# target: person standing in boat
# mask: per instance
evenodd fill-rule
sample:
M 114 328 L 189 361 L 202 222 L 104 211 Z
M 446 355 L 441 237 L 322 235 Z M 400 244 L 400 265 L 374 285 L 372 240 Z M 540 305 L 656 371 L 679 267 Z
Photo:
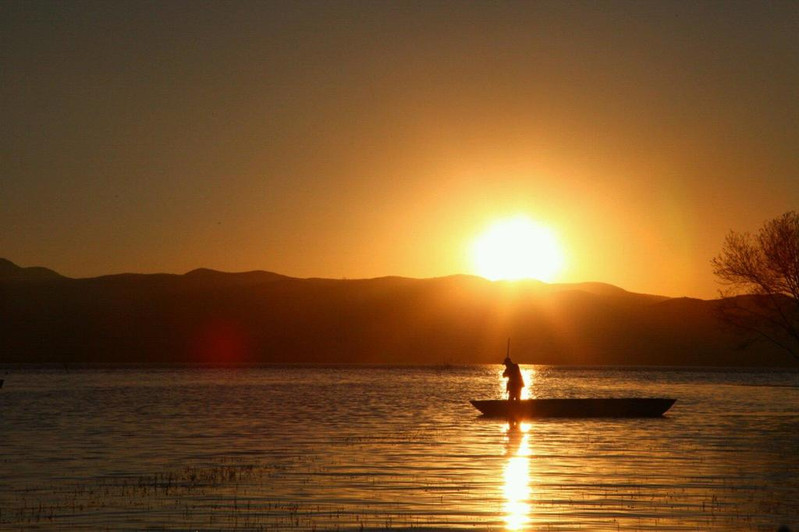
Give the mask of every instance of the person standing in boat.
M 508 355 L 504 361 L 505 369 L 503 373 L 503 377 L 507 378 L 506 388 L 510 401 L 520 400 L 522 390 L 525 385 L 521 370 L 519 364 L 513 362 Z

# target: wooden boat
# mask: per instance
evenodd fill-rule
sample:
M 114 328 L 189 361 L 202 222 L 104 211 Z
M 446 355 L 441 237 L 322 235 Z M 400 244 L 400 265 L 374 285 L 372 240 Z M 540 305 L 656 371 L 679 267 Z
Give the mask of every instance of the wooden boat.
M 514 419 L 557 418 L 617 418 L 660 417 L 675 403 L 676 399 L 664 398 L 565 398 L 561 399 L 533 399 L 516 401 L 500 400 L 473 400 L 469 401 L 486 417 Z

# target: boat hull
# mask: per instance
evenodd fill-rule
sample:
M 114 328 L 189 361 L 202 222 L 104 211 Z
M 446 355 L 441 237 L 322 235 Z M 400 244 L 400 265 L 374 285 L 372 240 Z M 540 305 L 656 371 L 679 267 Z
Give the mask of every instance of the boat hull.
M 535 399 L 515 401 L 501 400 L 474 400 L 470 401 L 485 417 L 515 419 L 558 418 L 623 418 L 660 417 L 675 403 L 676 399 L 662 398 L 566 398 L 562 399 Z

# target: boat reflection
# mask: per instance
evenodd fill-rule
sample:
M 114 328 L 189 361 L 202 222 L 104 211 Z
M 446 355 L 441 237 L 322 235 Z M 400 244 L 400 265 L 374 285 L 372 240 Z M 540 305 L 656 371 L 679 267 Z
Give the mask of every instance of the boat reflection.
M 507 530 L 520 530 L 525 529 L 530 520 L 530 495 L 531 491 L 529 470 L 530 460 L 529 433 L 530 425 L 525 423 L 509 423 L 506 434 L 507 442 L 506 451 L 507 461 L 504 472 L 504 494 L 505 498 L 504 513 L 504 518 Z

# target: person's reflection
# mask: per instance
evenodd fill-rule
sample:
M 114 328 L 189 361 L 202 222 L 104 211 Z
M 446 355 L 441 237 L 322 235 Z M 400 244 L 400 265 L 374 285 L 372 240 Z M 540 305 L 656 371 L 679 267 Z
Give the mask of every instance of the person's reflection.
M 506 450 L 507 460 L 504 473 L 505 516 L 506 528 L 510 530 L 519 530 L 524 528 L 528 522 L 530 509 L 529 500 L 530 493 L 529 464 L 530 456 L 529 441 L 529 425 L 523 423 L 509 422 L 506 434 L 507 439 Z

